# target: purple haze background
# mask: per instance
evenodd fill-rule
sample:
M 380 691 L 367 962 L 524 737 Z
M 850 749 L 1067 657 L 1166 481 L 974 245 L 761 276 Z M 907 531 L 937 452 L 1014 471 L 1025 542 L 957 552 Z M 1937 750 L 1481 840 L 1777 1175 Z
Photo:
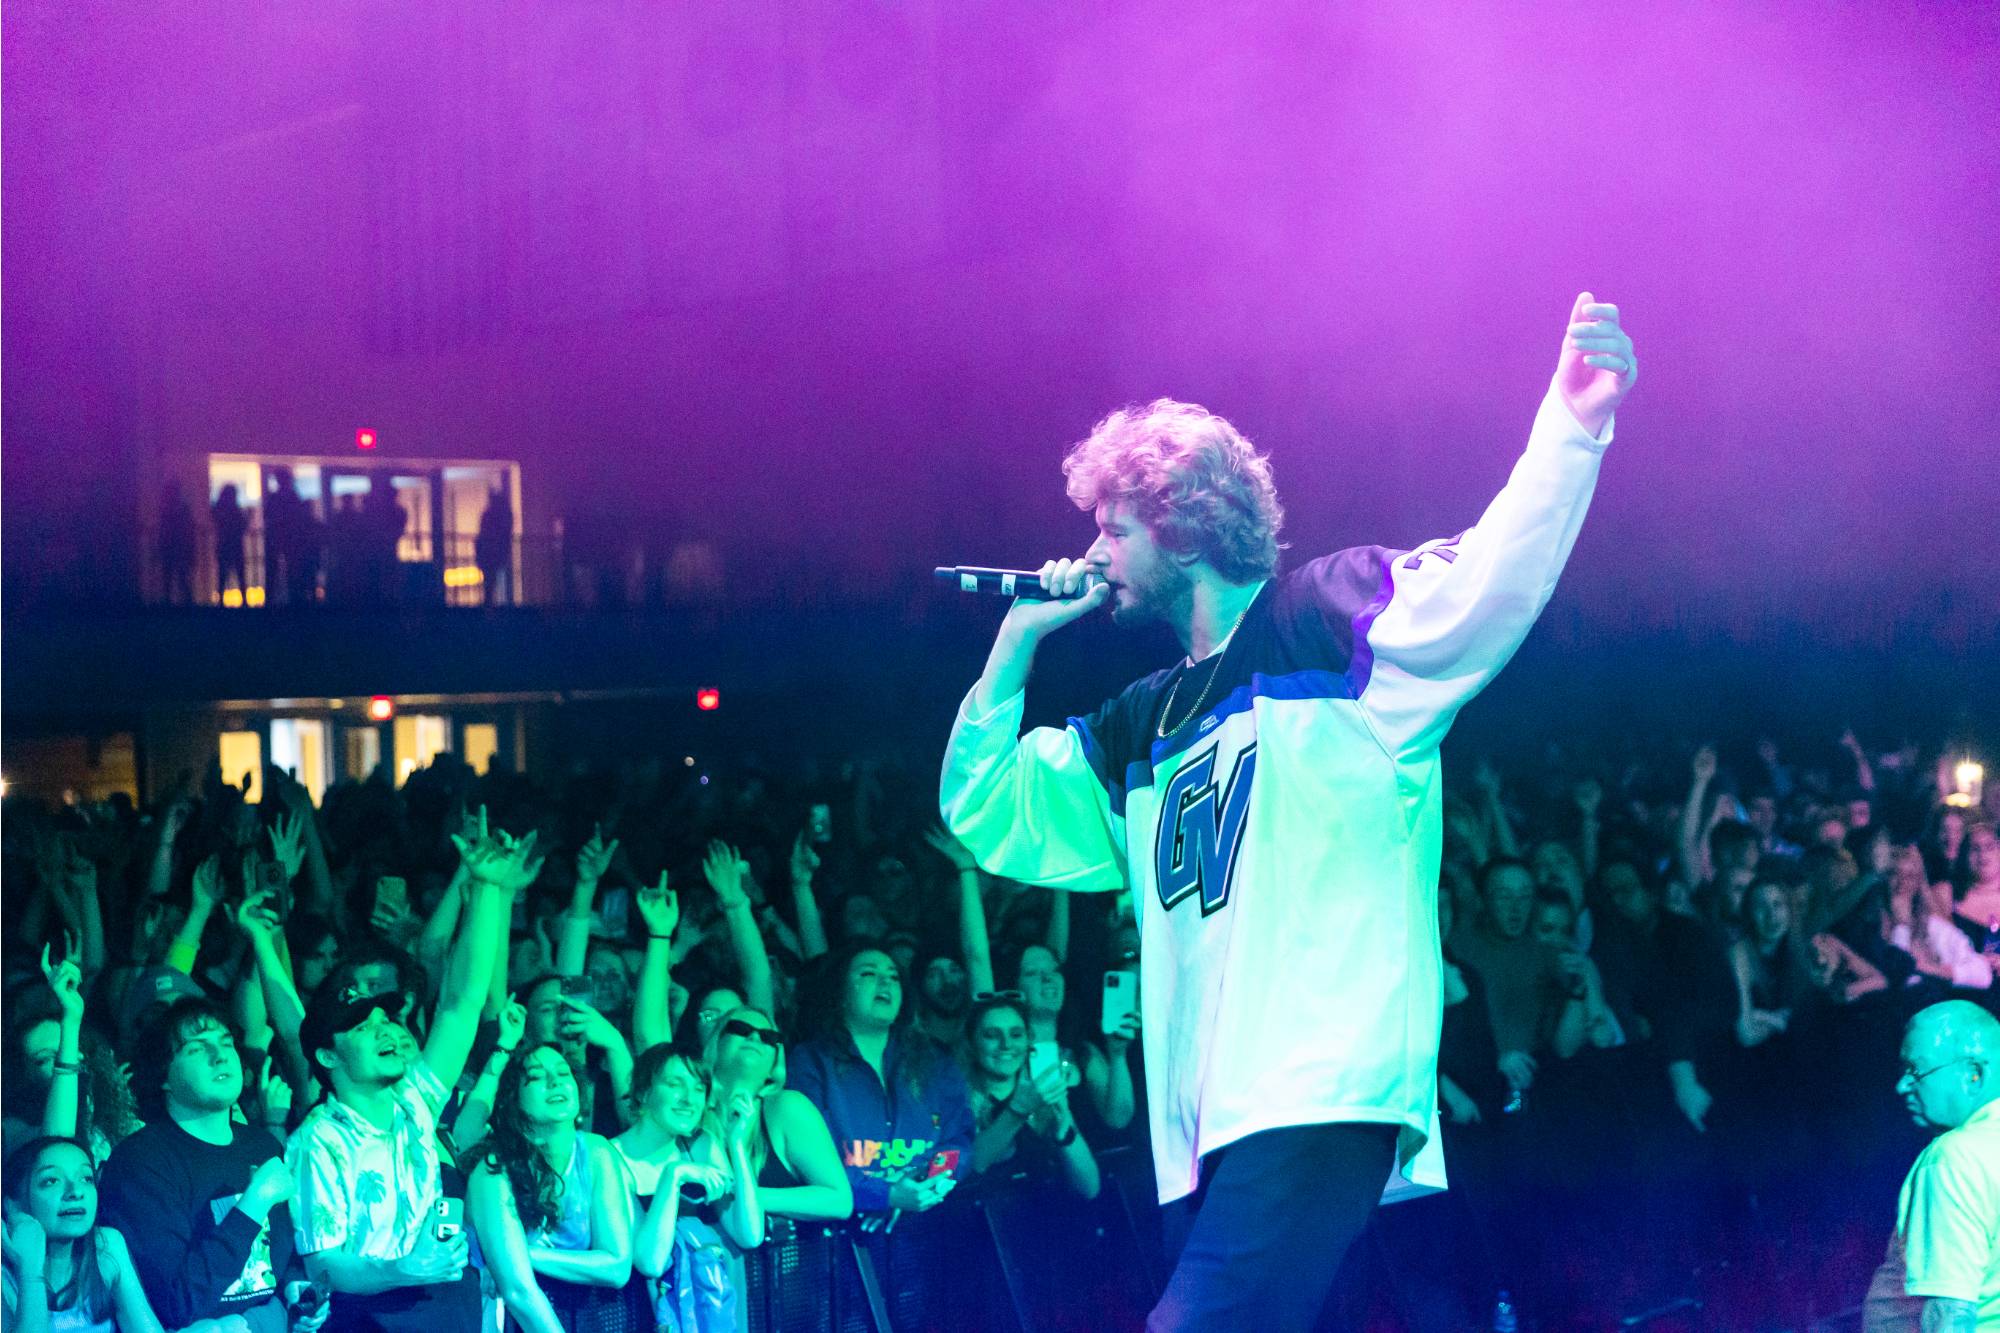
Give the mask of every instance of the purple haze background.
M 1954 641 L 2000 621 L 1998 273 L 2000 7 L 1853 3 L 1585 5 L 848 3 L 791 5 L 586 3 L 79 6 L 18 0 L 5 26 L 4 401 L 7 560 L 57 560 L 139 510 L 151 459 L 216 448 L 339 452 L 368 424 L 390 452 L 521 457 L 530 488 L 585 541 L 700 536 L 724 546 L 739 589 L 814 560 L 831 590 L 887 585 L 952 559 L 1028 563 L 1083 546 L 1089 529 L 1060 496 L 1060 452 L 1111 406 L 1169 393 L 1222 411 L 1273 454 L 1296 555 L 1358 542 L 1408 544 L 1465 527 L 1506 475 L 1550 370 L 1569 301 L 1584 286 L 1623 306 L 1644 366 L 1561 597 L 1590 624 L 1875 641 L 1897 623 Z

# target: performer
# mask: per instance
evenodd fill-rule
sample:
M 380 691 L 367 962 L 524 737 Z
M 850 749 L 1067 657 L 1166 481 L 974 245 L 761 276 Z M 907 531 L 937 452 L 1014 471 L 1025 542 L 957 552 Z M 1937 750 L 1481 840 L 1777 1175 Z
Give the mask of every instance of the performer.
M 1577 297 L 1553 381 L 1511 479 L 1471 530 L 1406 551 L 1352 547 L 1275 578 L 1281 513 L 1268 462 L 1223 418 L 1169 399 L 1109 415 L 1064 460 L 1069 498 L 1095 515 L 1100 534 L 1082 559 L 1045 563 L 1041 581 L 1064 600 L 1014 603 L 954 727 L 943 767 L 941 805 L 948 826 L 991 873 L 1065 890 L 1132 890 L 1140 921 L 1144 1039 L 1156 1173 L 1179 1258 L 1151 1329 L 1307 1329 L 1319 1312 L 1340 1262 L 1396 1167 L 1417 1184 L 1444 1185 L 1434 1097 L 1442 1001 L 1436 902 L 1441 845 L 1440 743 L 1454 716 L 1507 662 L 1548 599 L 1581 525 L 1618 406 L 1638 373 L 1616 306 Z M 1089 717 L 1020 735 L 1024 688 L 1041 639 L 1109 602 L 1119 623 L 1165 620 L 1188 651 L 1183 662 L 1135 682 Z

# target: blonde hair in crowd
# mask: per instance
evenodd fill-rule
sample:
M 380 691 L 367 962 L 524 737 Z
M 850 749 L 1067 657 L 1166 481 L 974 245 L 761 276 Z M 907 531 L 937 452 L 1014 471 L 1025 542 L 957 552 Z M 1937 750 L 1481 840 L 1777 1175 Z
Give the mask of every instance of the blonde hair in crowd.
M 1229 422 L 1199 406 L 1162 397 L 1146 405 L 1116 410 L 1095 425 L 1089 436 L 1072 447 L 1063 462 L 1067 494 L 1080 509 L 1089 511 L 1104 503 L 1128 503 L 1156 541 L 1170 553 L 1199 555 L 1227 580 L 1240 584 L 1271 576 L 1276 568 L 1284 513 L 1276 495 L 1269 462 Z

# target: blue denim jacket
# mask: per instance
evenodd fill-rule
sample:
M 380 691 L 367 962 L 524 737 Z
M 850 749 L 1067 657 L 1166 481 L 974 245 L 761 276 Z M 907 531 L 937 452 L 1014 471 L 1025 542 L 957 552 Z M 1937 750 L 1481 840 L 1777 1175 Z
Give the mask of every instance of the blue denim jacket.
M 923 1050 L 904 1033 L 892 1033 L 883 1058 L 888 1088 L 860 1055 L 850 1035 L 845 1032 L 803 1043 L 787 1052 L 788 1086 L 801 1092 L 821 1110 L 848 1170 L 857 1212 L 886 1210 L 890 1183 L 905 1176 L 926 1174 L 926 1161 L 939 1149 L 958 1149 L 962 1154 L 956 1174 L 962 1177 L 970 1171 L 969 1151 L 975 1129 L 966 1084 L 957 1062 L 947 1052 Z

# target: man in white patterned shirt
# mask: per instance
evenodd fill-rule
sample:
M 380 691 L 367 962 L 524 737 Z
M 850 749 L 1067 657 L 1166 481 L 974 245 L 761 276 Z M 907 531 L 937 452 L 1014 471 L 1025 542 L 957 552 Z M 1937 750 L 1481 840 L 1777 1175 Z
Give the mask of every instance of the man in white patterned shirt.
M 333 1293 L 329 1330 L 423 1329 L 430 1333 L 475 1328 L 481 1316 L 477 1275 L 467 1270 L 467 1242 L 461 1230 L 438 1231 L 437 1216 L 443 1190 L 436 1119 L 470 1052 L 499 950 L 499 936 L 517 885 L 531 880 L 538 863 L 530 861 L 532 838 L 516 844 L 502 835 L 460 845 L 471 886 L 471 904 L 445 978 L 442 998 L 420 1056 L 398 1016 L 402 995 L 361 995 L 336 974 L 315 994 L 301 1025 L 300 1044 L 330 1095 L 305 1118 L 288 1145 L 287 1158 L 298 1183 L 292 1207 L 299 1250 L 313 1279 Z

